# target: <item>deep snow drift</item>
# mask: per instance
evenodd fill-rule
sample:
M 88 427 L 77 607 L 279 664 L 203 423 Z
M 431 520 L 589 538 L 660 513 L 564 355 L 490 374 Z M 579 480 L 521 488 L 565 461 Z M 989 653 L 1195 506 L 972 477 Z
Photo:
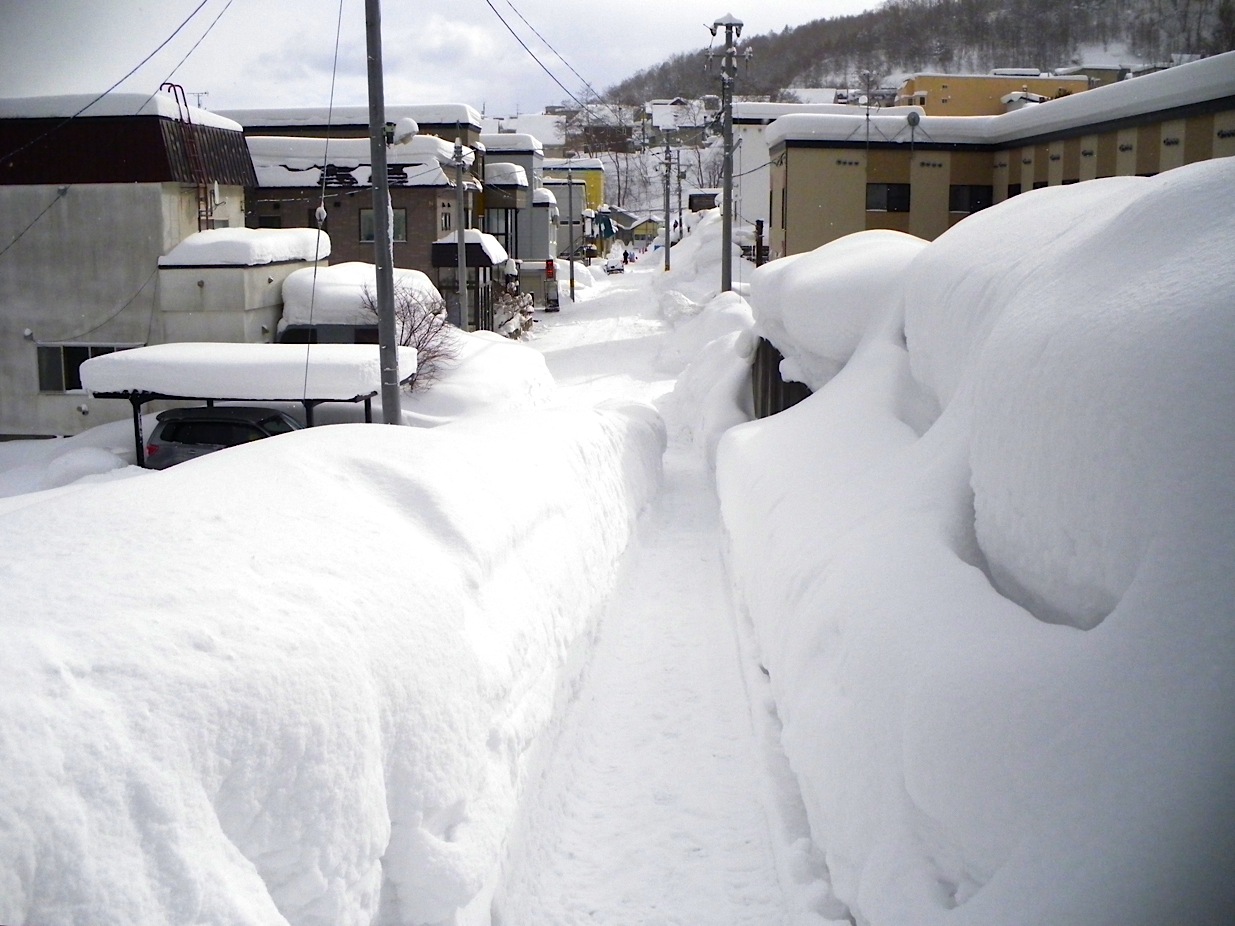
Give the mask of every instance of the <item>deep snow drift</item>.
M 38 498 L 3 515 L 3 647 L 0 651 L 0 921 L 8 923 L 357 923 L 370 921 L 436 923 L 473 902 L 482 910 L 520 785 L 525 754 L 548 723 L 572 651 L 602 605 L 636 515 L 658 485 L 664 426 L 646 405 L 482 416 L 430 430 L 354 424 L 317 428 L 215 454 L 167 471 Z
M 571 893 L 542 901 L 535 887 L 554 882 L 536 854 L 557 847 L 521 797 L 547 739 L 591 743 L 609 731 L 561 724 L 562 689 L 589 651 L 637 511 L 657 490 L 666 432 L 647 404 L 604 404 L 618 395 L 656 401 L 679 443 L 715 456 L 731 576 L 745 616 L 734 628 L 761 737 L 785 746 L 780 811 L 768 843 L 794 924 L 846 920 L 878 926 L 1229 923 L 1235 811 L 1235 614 L 1235 365 L 1235 158 L 1163 173 L 1035 191 L 971 217 L 930 245 L 890 233 L 865 233 L 755 272 L 737 262 L 738 293 L 717 296 L 718 217 L 707 215 L 675 250 L 652 317 L 624 320 L 616 302 L 591 327 L 545 339 L 546 355 L 496 337 L 468 335 L 450 372 L 428 393 L 406 397 L 404 420 L 439 428 L 325 427 L 239 448 L 160 473 L 134 471 L 127 422 L 59 441 L 0 446 L 0 904 L 0 922 L 177 923 L 486 923 L 491 892 L 505 887 L 509 909 L 591 909 L 602 893 L 613 911 L 654 865 L 560 867 Z M 816 394 L 780 416 L 747 424 L 752 328 L 769 335 Z M 579 304 L 562 303 L 564 320 L 656 268 L 654 253 L 615 280 L 578 266 Z M 610 792 L 593 806 L 571 795 L 574 821 L 598 813 L 603 828 L 568 830 L 563 849 L 621 829 Z M 634 600 L 641 606 L 688 594 L 672 568 L 649 571 Z M 684 819 L 726 788 L 664 789 Z M 602 892 L 568 878 L 579 869 L 611 872 Z M 579 385 L 556 407 L 548 366 Z M 735 871 L 698 908 L 747 889 Z M 674 519 L 701 516 L 658 509 L 653 539 Z M 639 901 L 683 895 L 658 884 Z M 503 864 L 529 880 L 501 885 Z M 699 562 L 715 538 L 693 536 Z M 636 561 L 664 566 L 650 547 Z
M 730 430 L 721 443 L 718 476 L 735 578 L 756 630 L 784 728 L 784 741 L 838 893 L 862 924 L 1226 923 L 1235 911 L 1235 754 L 1232 737 L 1235 708 L 1235 413 L 1235 160 L 1224 159 L 1145 178 L 1119 178 L 1033 192 L 970 217 L 896 269 L 893 289 L 884 267 L 853 275 L 852 255 L 866 246 L 881 254 L 890 246 L 886 232 L 854 236 L 755 274 L 751 303 L 794 369 L 814 373 L 815 395 L 781 415 Z M 816 293 L 818 305 L 775 298 L 784 292 Z M 819 372 L 839 359 L 844 367 L 830 380 Z M 864 336 L 850 339 L 856 311 Z

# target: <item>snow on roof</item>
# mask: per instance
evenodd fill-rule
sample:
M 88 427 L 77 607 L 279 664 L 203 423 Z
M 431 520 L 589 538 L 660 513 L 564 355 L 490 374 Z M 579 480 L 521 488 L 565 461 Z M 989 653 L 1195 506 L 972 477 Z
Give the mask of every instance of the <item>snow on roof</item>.
M 531 134 L 514 132 L 490 133 L 481 133 L 480 140 L 489 151 L 517 152 L 532 153 L 543 155 L 543 147 L 539 139 Z
M 486 138 L 491 134 L 521 133 L 530 135 L 543 144 L 561 145 L 564 141 L 564 121 L 563 116 L 543 113 L 537 113 L 503 117 L 485 117 L 483 121 L 483 134 Z
M 251 136 L 245 139 L 253 156 L 315 158 L 320 163 L 324 155 L 352 158 L 367 164 L 370 157 L 370 142 L 368 138 L 334 138 L 290 136 Z M 404 160 L 422 160 L 426 157 L 433 157 L 443 161 L 453 158 L 454 145 L 436 136 L 418 135 L 408 141 L 387 147 L 387 163 L 398 163 Z M 464 161 L 470 163 L 474 156 L 472 150 L 464 146 Z
M 159 267 L 212 266 L 253 266 L 292 261 L 313 261 L 327 258 L 332 250 L 327 233 L 305 228 L 272 229 L 220 228 L 205 230 L 191 234 L 158 260 Z
M 352 261 L 325 267 L 306 267 L 291 273 L 282 285 L 283 315 L 280 328 L 290 325 L 376 325 L 376 317 L 366 304 L 366 294 L 376 294 L 376 266 L 370 263 Z M 392 273 L 395 290 L 406 292 L 412 299 L 431 311 L 435 311 L 443 302 L 440 293 L 424 273 L 414 269 L 394 268 Z
M 525 188 L 529 186 L 526 171 L 522 166 L 506 162 L 490 162 L 485 163 L 484 179 L 485 183 L 497 186 L 515 186 Z
M 801 103 L 734 102 L 733 107 L 733 117 L 735 121 L 770 121 L 782 116 L 796 113 L 803 114 L 836 114 L 853 113 L 853 108 L 845 104 L 827 103 Z
M 376 394 L 382 388 L 379 349 L 376 345 L 334 344 L 315 345 L 181 342 L 142 347 L 91 358 L 81 365 L 82 386 L 93 394 L 145 392 L 174 397 L 265 401 L 304 400 L 348 401 Z M 415 348 L 398 348 L 399 380 L 410 377 L 416 370 Z
M 469 227 L 465 232 L 464 240 L 466 244 L 477 244 L 481 246 L 485 255 L 490 259 L 492 266 L 510 259 L 508 253 L 497 239 L 491 235 Z M 445 236 L 436 240 L 434 244 L 442 244 L 457 245 L 458 238 L 456 232 L 452 231 Z
M 542 205 L 546 204 L 553 205 L 557 205 L 557 200 L 553 192 L 543 187 L 538 187 L 533 192 L 533 203 L 536 205 Z
M 605 168 L 603 160 L 599 158 L 546 158 L 543 164 L 544 170 L 559 170 L 564 171 L 568 168 L 572 170 L 599 170 L 603 172 Z
M 169 94 L 160 92 L 153 94 L 127 93 L 109 93 L 97 99 L 92 94 L 84 94 L 0 99 L 0 119 L 141 116 L 153 116 L 179 121 L 180 112 L 175 99 Z M 242 125 L 216 113 L 190 106 L 188 112 L 191 123 L 242 132 Z
M 287 127 L 317 125 L 367 125 L 369 120 L 368 106 L 334 106 L 333 108 L 321 107 L 281 107 L 226 110 L 221 112 L 245 126 L 283 126 Z M 464 124 L 480 128 L 482 119 L 478 111 L 466 104 L 385 104 L 385 119 L 396 123 L 403 118 L 411 118 L 419 124 Z
M 304 187 L 320 185 L 323 164 L 330 164 L 327 186 L 366 186 L 371 180 L 369 139 L 363 138 L 332 139 L 277 136 L 251 136 L 246 139 L 260 187 Z M 453 186 L 440 164 L 453 156 L 453 146 L 433 136 L 416 136 L 406 143 L 387 147 L 387 164 L 392 170 L 402 168 L 402 179 L 392 177 L 392 183 L 401 186 Z M 464 162 L 469 164 L 475 159 L 472 150 L 465 147 Z
M 1230 52 L 1131 80 L 1119 82 L 995 116 L 922 116 L 919 125 L 911 132 L 906 116 L 918 107 L 894 107 L 870 112 L 871 141 L 1000 144 L 1020 139 L 1235 95 L 1235 52 Z M 769 146 L 789 140 L 866 140 L 867 114 L 861 107 L 851 115 L 786 115 L 771 123 L 765 136 Z

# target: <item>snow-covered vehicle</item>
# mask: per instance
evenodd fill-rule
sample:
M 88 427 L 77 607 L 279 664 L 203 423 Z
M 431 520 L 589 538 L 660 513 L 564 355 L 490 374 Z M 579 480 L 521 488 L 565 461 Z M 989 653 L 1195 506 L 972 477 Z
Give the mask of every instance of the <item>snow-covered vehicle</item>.
M 145 448 L 147 469 L 162 469 L 219 450 L 303 428 L 298 421 L 279 411 L 265 407 L 235 406 L 214 406 L 210 407 L 174 408 L 161 412 L 157 418 L 158 422 Z
M 625 269 L 625 262 L 621 256 L 610 256 L 606 261 L 604 267 L 606 274 L 623 273 Z

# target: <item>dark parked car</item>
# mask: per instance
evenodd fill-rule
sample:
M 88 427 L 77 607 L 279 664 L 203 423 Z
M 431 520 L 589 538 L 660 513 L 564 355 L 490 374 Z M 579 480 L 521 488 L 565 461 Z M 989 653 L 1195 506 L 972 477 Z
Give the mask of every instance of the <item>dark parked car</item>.
M 213 406 L 169 409 L 158 414 L 156 425 L 145 447 L 147 468 L 164 469 L 178 463 L 222 449 L 303 428 L 299 422 L 282 412 L 271 408 L 251 406 Z

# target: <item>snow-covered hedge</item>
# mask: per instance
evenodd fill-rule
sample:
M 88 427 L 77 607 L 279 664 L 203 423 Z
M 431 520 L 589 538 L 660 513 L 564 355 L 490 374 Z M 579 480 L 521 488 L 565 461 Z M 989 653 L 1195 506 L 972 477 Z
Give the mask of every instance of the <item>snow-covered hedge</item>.
M 756 631 L 783 725 L 783 740 L 839 896 L 862 924 L 1134 924 L 1230 922 L 1235 905 L 1235 603 L 1235 159 L 1220 159 L 1147 178 L 1121 178 L 1034 191 L 972 216 L 923 249 L 901 274 L 902 296 L 884 305 L 839 373 L 809 399 L 778 416 L 732 429 L 720 445 L 718 476 L 735 580 Z M 812 331 L 814 304 L 772 306 L 784 330 Z M 788 266 L 780 292 L 803 292 L 817 271 L 807 256 Z M 836 340 L 816 326 L 825 343 L 784 345 L 825 358 Z

